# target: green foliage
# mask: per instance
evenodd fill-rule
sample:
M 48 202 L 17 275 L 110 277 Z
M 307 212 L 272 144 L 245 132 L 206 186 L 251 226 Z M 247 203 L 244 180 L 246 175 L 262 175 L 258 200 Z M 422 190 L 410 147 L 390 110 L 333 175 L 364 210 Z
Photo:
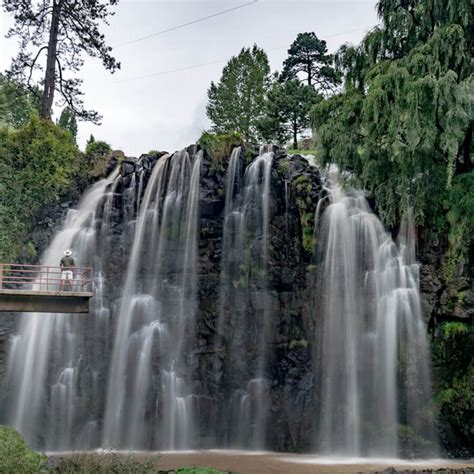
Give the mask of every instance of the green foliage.
M 18 130 L 0 128 L 0 194 L 2 198 L 0 202 L 0 260 L 12 260 L 17 256 L 26 235 L 40 207 L 53 203 L 58 201 L 61 193 L 72 186 L 73 178 L 81 171 L 77 148 L 70 133 L 48 121 L 41 120 L 35 115 L 27 124 Z
M 104 177 L 107 163 L 112 151 L 111 146 L 104 141 L 96 140 L 91 134 L 91 136 L 86 145 L 85 156 L 85 160 L 83 164 L 84 172 L 82 173 L 92 178 Z
M 182 468 L 175 470 L 176 474 L 226 474 L 226 472 L 217 470 L 212 468 L 202 468 L 194 467 L 192 468 Z
M 83 474 L 89 473 L 132 474 L 150 474 L 158 472 L 162 472 L 160 468 L 160 463 L 161 455 L 157 454 L 151 454 L 125 453 L 110 451 L 105 453 L 87 452 L 79 452 L 63 457 L 57 457 L 58 464 L 54 471 L 66 474 L 80 473 Z M 171 472 L 183 474 L 225 474 L 225 472 L 209 468 L 187 467 L 189 468 L 179 468 Z
M 60 117 L 58 121 L 58 125 L 64 129 L 69 131 L 72 135 L 76 142 L 78 128 L 77 123 L 74 112 L 68 107 L 65 107 L 62 111 Z
M 458 336 L 465 335 L 469 333 L 469 329 L 467 325 L 461 322 L 445 322 L 442 327 L 443 333 L 444 338 L 451 339 L 455 338 Z
M 257 123 L 264 113 L 264 102 L 269 83 L 270 66 L 265 51 L 255 45 L 251 48 L 243 48 L 238 56 L 231 58 L 223 70 L 221 78 L 218 84 L 212 82 L 208 92 L 209 102 L 206 109 L 208 116 L 213 123 L 213 130 L 218 133 L 238 132 L 247 142 L 257 139 Z
M 314 206 L 312 194 L 313 188 L 311 180 L 306 175 L 301 175 L 291 183 L 293 192 L 296 197 L 296 202 L 298 207 L 302 232 L 302 240 L 303 248 L 309 253 L 313 253 L 315 249 L 314 222 Z
M 44 455 L 36 452 L 29 448 L 25 441 L 16 430 L 10 427 L 0 426 L 0 472 L 4 473 L 35 474 L 42 471 L 42 467 L 48 458 Z
M 201 147 L 211 158 L 215 164 L 220 164 L 222 161 L 230 156 L 231 152 L 235 147 L 243 145 L 244 141 L 243 137 L 237 132 L 221 133 L 214 133 L 205 131 L 198 140 L 197 142 Z
M 449 233 L 453 267 L 469 246 L 472 234 L 471 219 L 474 188 L 472 184 L 472 143 L 474 84 L 471 56 L 472 40 L 470 33 L 473 20 L 468 0 L 437 2 L 430 0 L 415 0 L 404 2 L 387 0 L 378 2 L 378 10 L 382 24 L 369 33 L 358 47 L 344 45 L 336 56 L 336 63 L 345 80 L 343 92 L 315 105 L 311 113 L 312 125 L 316 130 L 319 143 L 319 154 L 323 163 L 337 163 L 341 169 L 352 171 L 359 180 L 359 184 L 369 190 L 376 202 L 378 210 L 388 225 L 395 225 L 407 209 L 413 208 L 417 223 L 431 228 L 434 234 Z M 462 211 L 456 210 L 461 200 Z
M 298 149 L 298 135 L 309 127 L 309 112 L 312 106 L 320 100 L 319 94 L 315 91 L 313 87 L 302 84 L 299 80 L 294 79 L 283 82 L 275 82 L 269 91 L 266 103 L 266 115 L 258 123 L 258 128 L 262 137 L 269 142 L 273 142 L 285 144 L 291 136 L 293 140 L 293 148 Z
M 447 274 L 447 280 L 449 283 L 457 263 L 462 259 L 467 257 L 469 243 L 474 234 L 474 171 L 472 171 L 454 176 L 451 188 L 445 194 L 443 205 L 446 215 L 448 226 L 448 239 L 450 244 L 448 253 Z
M 326 91 L 332 90 L 339 81 L 339 75 L 332 66 L 333 58 L 328 52 L 326 42 L 317 38 L 314 32 L 299 33 L 297 37 L 288 50 L 288 57 L 284 62 L 284 67 L 282 76 L 284 80 L 291 79 L 295 79 L 299 73 L 303 73 L 308 86 L 316 85 L 317 87 Z
M 290 350 L 294 350 L 298 348 L 306 349 L 308 346 L 308 341 L 305 339 L 301 339 L 299 340 L 294 340 L 290 341 L 289 348 Z
M 404 457 L 420 458 L 425 457 L 427 452 L 433 452 L 435 449 L 433 442 L 425 439 L 419 435 L 410 427 L 406 425 L 398 425 L 398 437 L 400 450 L 400 454 Z
M 443 425 L 449 426 L 456 436 L 466 446 L 474 446 L 474 434 L 466 421 L 471 417 L 474 410 L 474 333 L 471 325 L 458 321 L 445 322 L 437 328 L 431 339 L 435 393 L 435 398 L 439 413 L 438 417 Z
M 16 128 L 21 126 L 30 120 L 33 114 L 39 111 L 39 101 L 36 89 L 32 92 L 27 90 L 20 84 L 14 81 L 8 79 L 2 74 L 0 74 L 0 126 L 7 126 Z
M 157 472 L 159 464 L 160 455 L 148 455 L 128 454 L 111 451 L 103 453 L 87 452 L 76 453 L 60 459 L 56 471 L 65 474 L 82 473 L 80 474 L 97 473 L 124 474 L 128 473 L 139 474 L 151 474 Z

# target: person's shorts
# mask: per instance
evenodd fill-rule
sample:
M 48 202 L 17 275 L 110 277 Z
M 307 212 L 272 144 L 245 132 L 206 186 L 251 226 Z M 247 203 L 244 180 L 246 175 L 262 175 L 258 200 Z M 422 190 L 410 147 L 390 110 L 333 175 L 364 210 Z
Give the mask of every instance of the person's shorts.
M 73 274 L 72 270 L 63 270 L 61 274 L 62 281 L 63 280 L 73 280 Z

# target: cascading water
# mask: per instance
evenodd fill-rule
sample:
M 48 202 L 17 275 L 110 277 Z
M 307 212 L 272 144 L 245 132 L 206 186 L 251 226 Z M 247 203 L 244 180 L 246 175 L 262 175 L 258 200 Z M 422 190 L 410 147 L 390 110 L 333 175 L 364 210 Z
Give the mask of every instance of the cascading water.
M 84 340 L 85 336 L 83 316 L 35 313 L 22 315 L 18 333 L 12 339 L 6 377 L 5 412 L 8 423 L 16 427 L 32 446 L 55 450 L 69 448 L 75 439 L 88 438 L 89 442 L 98 435 L 94 422 L 93 398 L 97 393 L 97 375 L 84 368 Z M 96 252 L 98 236 L 101 226 L 97 212 L 110 186 L 119 179 L 118 169 L 107 178 L 96 183 L 84 196 L 77 210 L 70 210 L 62 230 L 57 234 L 42 259 L 42 265 L 57 265 L 66 247 L 74 249 L 74 257 L 78 266 L 90 265 Z M 98 316 L 97 324 L 108 317 L 108 309 L 104 306 L 102 276 L 100 270 L 94 275 L 95 301 Z M 109 218 L 106 211 L 102 217 L 103 223 Z M 82 425 L 78 420 L 85 420 Z
M 399 428 L 429 441 L 432 437 L 430 380 L 424 325 L 421 316 L 413 223 L 407 218 L 396 245 L 360 193 L 344 194 L 336 181 L 328 194 L 321 191 L 320 175 L 301 160 L 282 159 L 266 147 L 247 165 L 242 148 L 232 150 L 226 174 L 201 152 L 189 148 L 171 155 L 148 156 L 122 164 L 123 176 L 116 172 L 87 191 L 77 211 L 71 211 L 63 228 L 54 239 L 41 262 L 56 265 L 65 247 L 72 247 L 78 265 L 94 266 L 94 293 L 89 317 L 35 314 L 21 316 L 20 332 L 12 338 L 4 396 L 7 421 L 17 427 L 35 447 L 52 450 L 110 447 L 125 449 L 182 449 L 226 447 L 264 450 L 283 440 L 280 449 L 308 442 L 311 414 L 317 409 L 318 451 L 331 454 L 394 456 L 404 452 L 398 441 Z M 316 211 L 317 267 L 302 247 L 302 200 L 315 202 Z M 310 361 L 309 288 L 317 275 L 314 321 L 316 328 L 314 365 Z M 225 179 L 225 202 L 221 190 Z M 283 238 L 277 232 L 294 234 Z
M 410 240 L 405 240 L 397 247 L 377 217 L 371 211 L 365 198 L 360 192 L 346 195 L 336 180 L 330 190 L 330 204 L 321 216 L 318 231 L 319 243 L 318 247 L 319 267 L 317 301 L 315 311 L 318 355 L 316 363 L 320 397 L 318 424 L 318 450 L 326 454 L 396 456 L 402 451 L 397 442 L 401 424 L 426 440 L 433 440 L 431 389 L 425 326 L 422 319 L 418 278 L 418 266 L 414 260 L 414 252 L 409 250 L 412 245 Z
M 113 447 L 176 449 L 189 448 L 193 442 L 193 396 L 191 390 L 191 375 L 188 370 L 189 342 L 194 333 L 196 305 L 196 266 L 198 235 L 199 183 L 202 152 L 195 154 L 193 164 L 187 151 L 182 151 L 171 156 L 167 155 L 160 158 L 154 167 L 145 191 L 138 218 L 120 306 L 110 374 L 104 426 L 104 444 Z
M 237 148 L 231 153 L 227 172 L 223 243 L 223 255 L 221 265 L 220 315 L 218 333 L 223 335 L 225 323 L 233 327 L 229 342 L 227 369 L 232 378 L 231 385 L 237 385 L 231 395 L 230 410 L 227 414 L 229 423 L 226 435 L 228 444 L 235 447 L 260 448 L 265 447 L 265 427 L 268 408 L 266 371 L 267 355 L 267 347 L 269 343 L 269 312 L 268 263 L 269 241 L 270 187 L 273 153 L 261 148 L 260 154 L 246 169 L 242 180 L 241 149 Z

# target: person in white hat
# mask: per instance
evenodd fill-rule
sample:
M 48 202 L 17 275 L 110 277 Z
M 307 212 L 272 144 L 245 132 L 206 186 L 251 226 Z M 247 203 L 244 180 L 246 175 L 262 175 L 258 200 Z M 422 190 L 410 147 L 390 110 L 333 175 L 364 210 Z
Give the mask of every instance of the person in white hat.
M 60 263 L 61 273 L 61 291 L 63 291 L 65 285 L 68 285 L 70 291 L 72 291 L 73 273 L 72 269 L 75 265 L 74 259 L 72 256 L 72 251 L 68 249 L 64 251 L 64 255 L 61 259 Z

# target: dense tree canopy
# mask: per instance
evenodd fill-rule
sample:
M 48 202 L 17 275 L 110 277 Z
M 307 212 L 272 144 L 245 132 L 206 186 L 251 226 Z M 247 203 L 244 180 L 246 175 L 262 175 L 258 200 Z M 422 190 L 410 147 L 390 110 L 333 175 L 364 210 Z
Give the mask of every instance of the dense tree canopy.
M 37 89 L 34 93 L 28 90 L 20 84 L 12 80 L 7 79 L 4 75 L 0 74 L 0 126 L 5 126 L 18 127 L 24 124 L 31 118 L 32 114 L 39 111 L 40 104 L 37 95 L 39 91 Z
M 251 48 L 243 48 L 238 56 L 231 58 L 223 70 L 221 79 L 217 85 L 213 81 L 208 91 L 209 102 L 207 106 L 207 114 L 213 123 L 213 130 L 218 133 L 239 132 L 245 140 L 254 140 L 257 136 L 257 122 L 263 116 L 265 104 L 265 98 L 269 83 L 269 75 L 270 69 L 267 54 L 255 45 Z
M 72 135 L 75 141 L 76 140 L 78 128 L 77 127 L 77 122 L 73 111 L 69 107 L 65 107 L 62 111 L 60 117 L 58 121 L 58 125 L 64 129 L 68 130 Z
M 410 0 L 406 1 L 384 0 L 377 5 L 382 25 L 370 32 L 359 46 L 343 46 L 336 56 L 336 64 L 345 77 L 344 91 L 316 105 L 312 112 L 312 123 L 317 131 L 322 161 L 326 163 L 337 163 L 342 169 L 349 169 L 374 196 L 381 214 L 389 225 L 399 222 L 402 214 L 409 208 L 413 208 L 418 222 L 433 224 L 433 229 L 440 231 L 449 230 L 450 238 L 467 245 L 474 229 L 474 219 L 458 211 L 460 204 L 457 200 L 462 194 L 471 204 L 474 185 L 472 154 L 472 138 L 474 87 L 472 59 L 473 25 L 470 0 Z M 452 241 L 452 248 L 456 249 L 456 244 Z M 453 253 L 462 252 L 459 247 Z
M 99 58 L 106 69 L 113 72 L 121 66 L 111 55 L 111 48 L 106 45 L 104 36 L 99 29 L 100 23 L 107 23 L 107 18 L 111 14 L 110 7 L 117 4 L 119 0 L 90 0 L 83 2 L 60 0 L 43 0 L 37 3 L 30 0 L 3 0 L 4 9 L 13 15 L 15 24 L 8 33 L 8 37 L 18 36 L 20 41 L 20 50 L 10 69 L 10 76 L 30 87 L 34 71 L 39 70 L 43 72 L 41 104 L 41 117 L 51 118 L 55 92 L 59 93 L 62 99 L 62 105 L 66 104 L 78 118 L 98 122 L 100 117 L 96 112 L 84 110 L 80 86 L 82 81 L 75 76 L 83 64 L 83 55 Z M 40 58 L 46 54 L 45 68 L 40 63 Z M 67 70 L 74 72 L 74 77 L 66 78 Z
M 298 148 L 298 135 L 308 129 L 309 123 L 309 112 L 311 108 L 321 97 L 312 86 L 305 85 L 296 79 L 286 81 L 282 82 L 276 81 L 272 86 L 268 94 L 266 105 L 266 114 L 259 124 L 259 129 L 262 136 L 266 141 L 286 144 L 289 138 L 292 138 L 294 150 Z
M 297 78 L 298 74 L 302 73 L 306 82 L 310 86 L 312 85 L 324 91 L 332 91 L 339 81 L 338 75 L 333 66 L 333 57 L 328 52 L 326 42 L 318 38 L 314 32 L 309 33 L 300 33 L 290 47 L 288 51 L 288 57 L 284 62 L 284 66 L 282 76 L 284 80 Z

